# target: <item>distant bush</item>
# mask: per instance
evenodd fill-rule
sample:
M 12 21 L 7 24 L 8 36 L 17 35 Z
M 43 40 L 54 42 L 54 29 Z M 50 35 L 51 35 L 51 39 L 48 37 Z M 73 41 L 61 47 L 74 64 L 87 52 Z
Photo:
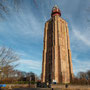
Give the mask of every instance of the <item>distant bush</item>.
M 30 81 L 18 81 L 14 83 L 17 84 L 30 84 L 28 83 L 32 84 L 36 84 L 35 83 L 34 81 L 28 82 Z
M 16 82 L 16 80 L 11 78 L 6 78 L 1 80 L 0 79 L 0 84 L 10 84 Z
M 15 84 L 28 84 L 30 82 L 28 81 L 19 81 L 15 82 Z
M 71 83 L 71 84 L 78 85 L 90 85 L 90 79 L 86 80 L 88 79 L 82 78 L 73 78 L 72 82 Z
M 9 78 L 5 78 L 7 79 L 0 80 L 0 84 L 27 84 L 32 83 L 30 84 L 35 84 L 35 81 L 30 81 L 32 82 L 26 81 L 18 81 L 17 79 Z

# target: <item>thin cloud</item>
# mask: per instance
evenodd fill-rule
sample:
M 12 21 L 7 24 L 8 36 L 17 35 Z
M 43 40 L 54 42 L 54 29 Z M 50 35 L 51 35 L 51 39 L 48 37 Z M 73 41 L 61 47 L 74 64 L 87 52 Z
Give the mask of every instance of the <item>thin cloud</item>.
M 90 46 L 90 39 L 84 35 L 84 34 L 79 31 L 75 30 L 73 30 L 73 32 L 77 39 L 81 40 L 83 43 L 89 46 Z
M 41 72 L 41 66 L 42 68 L 41 64 L 42 66 L 42 61 L 39 60 L 35 61 L 37 60 L 32 60 L 22 59 L 17 62 L 18 64 L 19 62 L 19 66 L 15 68 L 22 71 L 30 72 L 28 71 L 31 71 L 37 73 L 39 75 Z
M 85 71 L 90 70 L 90 61 L 88 60 L 81 60 L 80 58 L 78 59 L 77 57 L 76 59 L 72 59 L 73 65 L 73 69 L 75 76 L 78 72 L 82 72 L 80 71 L 85 72 L 87 72 Z
M 41 70 L 41 61 L 32 60 L 28 60 L 22 59 L 24 60 L 20 60 L 19 63 L 27 67 L 27 65 L 29 69 L 30 68 L 36 70 Z

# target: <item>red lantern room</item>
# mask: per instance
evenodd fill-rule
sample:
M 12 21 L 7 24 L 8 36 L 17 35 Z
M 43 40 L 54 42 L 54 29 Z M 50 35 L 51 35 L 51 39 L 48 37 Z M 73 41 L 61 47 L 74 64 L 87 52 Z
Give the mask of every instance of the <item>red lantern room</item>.
M 52 10 L 51 17 L 58 15 L 61 16 L 61 13 L 59 8 L 55 5 Z

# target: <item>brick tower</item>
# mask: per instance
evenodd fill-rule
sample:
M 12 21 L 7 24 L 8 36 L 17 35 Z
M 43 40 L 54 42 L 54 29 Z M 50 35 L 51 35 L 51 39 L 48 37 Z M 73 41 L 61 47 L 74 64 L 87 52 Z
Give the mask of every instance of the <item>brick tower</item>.
M 52 10 L 51 17 L 52 18 L 45 23 L 44 35 L 44 39 L 43 54 L 42 70 L 42 82 L 50 82 L 50 83 L 54 81 L 56 81 L 58 83 L 70 83 L 70 80 L 71 82 L 73 76 L 72 61 L 71 56 L 70 43 L 69 36 L 68 27 L 66 21 L 61 18 L 61 13 L 58 7 L 56 6 L 54 6 Z

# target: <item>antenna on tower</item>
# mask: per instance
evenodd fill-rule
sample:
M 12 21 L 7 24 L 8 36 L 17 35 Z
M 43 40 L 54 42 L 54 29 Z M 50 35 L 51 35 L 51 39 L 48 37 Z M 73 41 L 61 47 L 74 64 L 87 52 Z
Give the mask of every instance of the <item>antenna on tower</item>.
M 54 5 L 53 9 L 57 9 L 56 8 L 58 9 L 58 6 L 56 5 Z
M 55 4 L 54 7 L 58 8 L 57 4 L 56 6 Z

